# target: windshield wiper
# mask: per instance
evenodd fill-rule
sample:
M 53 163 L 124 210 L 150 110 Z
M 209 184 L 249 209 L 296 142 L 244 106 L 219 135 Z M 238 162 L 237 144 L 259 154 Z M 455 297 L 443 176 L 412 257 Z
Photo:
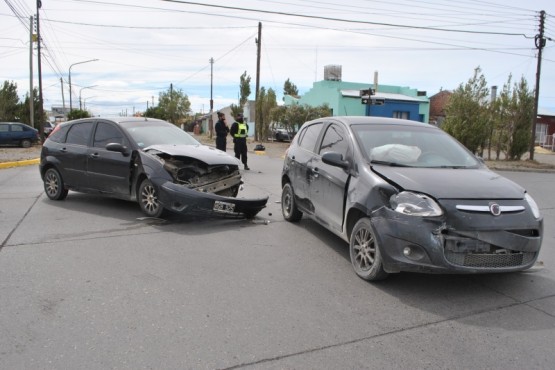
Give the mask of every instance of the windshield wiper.
M 376 164 L 389 166 L 394 167 L 414 167 L 412 166 L 395 162 L 384 161 L 376 160 L 371 160 L 370 164 Z

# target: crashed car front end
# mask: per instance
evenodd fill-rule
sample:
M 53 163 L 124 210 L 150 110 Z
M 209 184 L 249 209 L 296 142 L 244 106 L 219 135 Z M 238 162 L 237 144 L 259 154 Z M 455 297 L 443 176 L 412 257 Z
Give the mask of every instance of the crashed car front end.
M 490 273 L 520 271 L 528 269 L 534 265 L 539 254 L 543 232 L 543 218 L 534 215 L 533 207 L 527 199 L 496 200 L 441 199 L 437 201 L 428 197 L 429 202 L 438 205 L 441 213 L 421 216 L 398 208 L 396 204 L 379 208 L 372 214 L 372 222 L 382 253 L 385 270 L 389 272 L 405 271 L 435 273 Z
M 238 163 L 235 158 L 211 148 L 200 146 L 183 150 L 183 148 L 175 149 L 163 146 L 155 146 L 140 152 L 140 164 L 144 172 L 155 187 L 158 194 L 158 201 L 164 208 L 173 212 L 184 214 L 204 214 L 230 216 L 252 218 L 266 206 L 268 197 L 252 198 L 236 198 L 242 187 L 243 182 Z

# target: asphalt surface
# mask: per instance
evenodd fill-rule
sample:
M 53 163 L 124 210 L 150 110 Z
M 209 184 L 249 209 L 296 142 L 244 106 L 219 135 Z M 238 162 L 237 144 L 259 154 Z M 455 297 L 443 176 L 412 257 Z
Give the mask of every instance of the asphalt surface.
M 527 188 L 537 201 L 545 220 L 544 241 L 536 272 L 468 276 L 448 275 L 397 274 L 375 285 L 357 278 L 351 267 L 347 244 L 305 217 L 298 223 L 286 223 L 280 213 L 280 172 L 283 160 L 268 153 L 250 155 L 250 171 L 243 171 L 245 186 L 242 197 L 269 195 L 268 206 L 253 220 L 180 218 L 145 219 L 135 203 L 70 192 L 66 201 L 50 201 L 44 194 L 37 165 L 0 169 L 0 369 L 415 369 L 552 369 L 555 362 L 555 233 L 555 199 L 552 195 L 555 173 L 504 172 L 506 176 Z

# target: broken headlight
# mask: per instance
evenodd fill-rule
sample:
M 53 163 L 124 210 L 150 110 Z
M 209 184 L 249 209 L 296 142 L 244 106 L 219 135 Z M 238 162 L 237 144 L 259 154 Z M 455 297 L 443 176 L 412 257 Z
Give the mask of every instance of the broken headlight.
M 433 216 L 441 216 L 443 212 L 439 205 L 434 200 L 428 196 L 423 194 L 404 191 L 390 196 L 390 206 L 395 211 L 406 215 L 426 217 Z
M 538 219 L 540 218 L 540 212 L 539 208 L 537 204 L 531 196 L 527 193 L 525 195 L 525 199 L 529 205 L 535 218 Z

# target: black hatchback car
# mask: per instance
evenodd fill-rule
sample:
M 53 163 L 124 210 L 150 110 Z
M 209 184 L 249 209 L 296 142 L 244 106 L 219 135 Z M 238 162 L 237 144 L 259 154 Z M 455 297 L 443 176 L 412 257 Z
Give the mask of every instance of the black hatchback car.
M 404 271 L 435 273 L 484 273 L 520 271 L 532 267 L 537 259 L 542 241 L 543 221 L 538 207 L 530 195 L 519 185 L 489 170 L 484 163 L 453 138 L 438 128 L 430 125 L 406 120 L 371 117 L 329 117 L 306 122 L 294 139 L 285 157 L 282 175 L 282 214 L 287 221 L 299 221 L 304 213 L 349 243 L 351 261 L 357 275 L 366 280 L 381 280 L 389 274 Z
M 267 205 L 267 198 L 246 199 L 237 197 L 243 183 L 239 167 L 240 162 L 236 158 L 217 149 L 202 145 L 189 134 L 170 123 L 160 120 L 148 118 L 125 117 L 116 119 L 100 118 L 91 118 L 72 121 L 57 125 L 43 145 L 41 153 L 40 170 L 46 194 L 51 200 L 64 200 L 70 190 L 105 195 L 139 202 L 142 211 L 149 217 L 161 217 L 165 210 L 183 214 L 200 213 L 252 218 Z

